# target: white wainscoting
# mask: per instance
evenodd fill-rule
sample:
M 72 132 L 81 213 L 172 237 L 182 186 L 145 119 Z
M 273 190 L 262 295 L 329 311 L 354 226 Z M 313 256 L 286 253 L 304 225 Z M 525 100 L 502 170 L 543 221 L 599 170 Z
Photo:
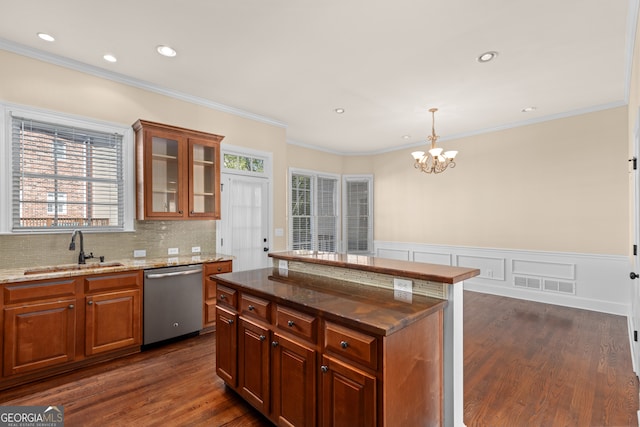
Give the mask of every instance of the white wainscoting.
M 374 241 L 375 255 L 386 258 L 477 268 L 481 271 L 480 275 L 464 282 L 465 289 L 475 291 L 522 299 L 627 316 L 630 308 L 630 287 L 632 283 L 629 277 L 630 267 L 629 258 L 625 256 L 533 251 L 449 246 L 398 242 Z

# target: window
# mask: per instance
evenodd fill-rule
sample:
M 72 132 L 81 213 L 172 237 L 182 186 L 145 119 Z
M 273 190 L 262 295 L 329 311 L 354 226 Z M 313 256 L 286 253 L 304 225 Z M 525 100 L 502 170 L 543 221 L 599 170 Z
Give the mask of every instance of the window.
M 373 183 L 373 176 L 345 176 L 343 179 L 343 190 L 345 211 L 343 221 L 343 234 L 345 237 L 345 247 L 347 253 L 373 253 L 373 193 L 372 189 Z
M 338 251 L 338 223 L 339 217 L 338 192 L 339 182 L 338 177 L 317 174 L 310 172 L 303 172 L 295 171 L 290 174 L 291 195 L 290 216 L 290 247 L 295 250 L 303 249 L 334 252 Z
M 265 160 L 262 158 L 252 157 L 241 155 L 225 153 L 223 156 L 223 167 L 227 169 L 252 173 L 265 174 Z
M 2 151 L 10 154 L 9 159 L 2 159 L 4 171 L 0 176 L 4 181 L 0 189 L 0 197 L 7 208 L 0 213 L 0 232 L 48 231 L 75 228 L 109 231 L 133 230 L 133 163 L 132 130 L 128 128 L 59 115 L 4 107 L 2 113 L 8 117 L 0 126 L 10 122 L 9 128 L 3 133 L 8 137 L 0 141 Z M 128 178 L 130 188 L 126 188 L 124 181 Z M 129 144 L 126 150 L 125 141 Z
M 47 193 L 47 215 L 53 215 L 58 214 L 63 215 L 67 215 L 67 203 L 66 205 L 67 198 L 66 194 L 62 193 Z

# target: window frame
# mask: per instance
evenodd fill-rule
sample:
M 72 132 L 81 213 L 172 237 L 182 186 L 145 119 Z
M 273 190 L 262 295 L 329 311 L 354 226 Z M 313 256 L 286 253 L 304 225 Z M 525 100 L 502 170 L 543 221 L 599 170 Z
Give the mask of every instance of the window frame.
M 372 255 L 374 252 L 374 241 L 373 237 L 374 231 L 374 199 L 374 187 L 373 189 L 374 180 L 373 175 L 367 174 L 369 175 L 343 175 L 342 179 L 343 209 L 342 219 L 343 247 L 345 252 L 349 253 L 365 255 Z M 367 182 L 368 188 L 368 222 L 367 251 L 349 251 L 349 240 L 347 213 L 349 205 L 349 193 L 347 190 L 347 183 L 350 182 Z
M 0 206 L 0 234 L 18 235 L 25 234 L 68 233 L 69 229 L 54 228 L 19 230 L 14 230 L 12 222 L 13 218 L 12 181 L 11 147 L 12 143 L 12 115 L 30 119 L 101 132 L 123 134 L 123 156 L 123 195 L 124 211 L 123 226 L 119 228 L 99 229 L 88 228 L 83 230 L 89 232 L 125 232 L 134 231 L 135 207 L 134 136 L 132 127 L 85 117 L 35 108 L 28 106 L 0 102 L 0 154 L 2 154 L 0 161 Z M 19 206 L 14 208 L 19 211 Z
M 294 232 L 293 228 L 292 195 L 292 190 L 291 183 L 294 175 L 302 175 L 311 177 L 311 219 L 310 223 L 311 229 L 311 242 L 312 250 L 318 250 L 319 245 L 318 236 L 318 227 L 317 178 L 331 179 L 336 181 L 336 192 L 335 196 L 336 210 L 335 241 L 335 248 L 336 252 L 340 252 L 342 243 L 341 232 L 341 175 L 302 169 L 290 168 L 288 172 L 287 192 L 288 230 L 288 248 L 292 249 L 294 244 L 293 240 Z

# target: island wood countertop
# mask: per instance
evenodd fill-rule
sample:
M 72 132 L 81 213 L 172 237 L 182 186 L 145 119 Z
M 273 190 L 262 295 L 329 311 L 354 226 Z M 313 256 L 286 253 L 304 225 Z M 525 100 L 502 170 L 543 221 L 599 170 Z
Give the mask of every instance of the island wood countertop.
M 281 272 L 274 268 L 252 270 L 219 274 L 210 277 L 219 284 L 260 297 L 287 304 L 307 313 L 354 326 L 381 336 L 387 336 L 438 310 L 443 310 L 447 304 L 445 300 L 414 294 L 409 302 L 401 298 L 396 299 L 392 290 L 386 289 L 320 276 L 291 271 Z
M 480 269 L 424 263 L 350 254 L 312 251 L 269 252 L 270 257 L 281 260 L 302 262 L 316 264 L 339 267 L 399 276 L 407 278 L 419 279 L 449 284 L 453 284 L 480 275 Z

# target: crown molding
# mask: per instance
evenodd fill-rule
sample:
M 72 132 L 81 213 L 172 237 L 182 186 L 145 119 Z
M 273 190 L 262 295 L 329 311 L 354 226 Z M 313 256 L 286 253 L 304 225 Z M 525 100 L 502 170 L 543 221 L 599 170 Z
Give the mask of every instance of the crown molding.
M 279 127 L 283 128 L 287 128 L 287 124 L 276 120 L 203 98 L 190 95 L 177 91 L 168 89 L 139 79 L 137 79 L 74 60 L 66 58 L 22 45 L 0 38 L 0 49 L 77 71 L 123 84 L 159 94 L 219 111 Z

